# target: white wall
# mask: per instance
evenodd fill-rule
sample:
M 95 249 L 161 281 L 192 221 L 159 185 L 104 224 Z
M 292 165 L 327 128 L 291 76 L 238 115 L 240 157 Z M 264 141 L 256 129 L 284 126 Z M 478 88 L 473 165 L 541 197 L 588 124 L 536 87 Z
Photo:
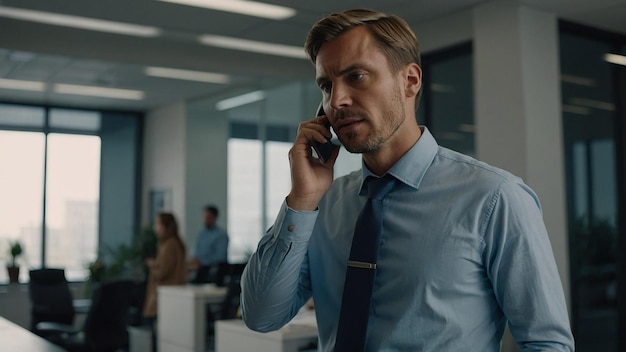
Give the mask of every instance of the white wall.
M 193 102 L 188 104 L 186 120 L 186 158 L 187 162 L 185 166 L 185 202 L 186 213 L 181 215 L 186 223 L 187 230 L 186 234 L 189 255 L 192 252 L 197 235 L 203 226 L 202 208 L 209 203 L 216 205 L 219 210 L 218 224 L 223 228 L 227 229 L 227 222 L 228 216 L 227 209 L 227 174 L 228 170 L 227 157 L 229 133 L 229 122 L 226 113 L 215 111 L 213 103 Z
M 164 107 L 150 112 L 146 115 L 144 129 L 143 162 L 142 225 L 149 225 L 150 213 L 150 190 L 167 190 L 172 197 L 166 206 L 172 208 L 164 210 L 172 211 L 177 218 L 181 233 L 186 234 L 185 219 L 185 168 L 186 162 L 185 147 L 186 105 L 182 103 Z
M 167 190 L 171 195 L 170 206 L 178 221 L 181 234 L 187 246 L 188 254 L 192 253 L 197 233 L 202 228 L 202 208 L 208 204 L 215 204 L 220 210 L 218 224 L 226 228 L 227 210 L 227 145 L 229 134 L 228 116 L 215 110 L 212 104 L 199 101 L 166 106 L 147 113 L 144 129 L 144 143 L 142 213 L 142 224 L 148 224 L 150 215 L 150 190 Z
M 466 11 L 459 12 L 417 25 L 409 24 L 414 31 L 418 40 L 422 55 L 431 51 L 437 50 L 465 42 L 471 41 L 473 37 L 473 18 L 471 8 Z

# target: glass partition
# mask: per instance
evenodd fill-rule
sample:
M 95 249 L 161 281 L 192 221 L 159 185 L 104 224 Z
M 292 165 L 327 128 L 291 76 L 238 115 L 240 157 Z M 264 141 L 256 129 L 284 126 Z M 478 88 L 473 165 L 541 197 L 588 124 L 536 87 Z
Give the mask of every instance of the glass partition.
M 474 110 L 473 79 L 473 60 L 471 43 L 467 43 L 423 56 L 423 95 L 421 105 L 418 111 L 418 122 L 425 123 L 439 144 L 446 147 L 468 155 L 475 156 Z
M 617 81 L 619 67 L 604 60 L 605 55 L 615 49 L 615 37 L 584 27 L 562 23 L 560 41 L 562 110 L 564 142 L 567 198 L 569 228 L 572 322 L 578 351 L 620 351 L 619 347 L 618 306 L 623 295 L 618 293 L 618 244 L 620 240 L 618 185 L 626 181 L 618 179 L 618 160 L 623 153 L 615 142 L 626 137 L 617 133 L 619 113 L 617 99 L 620 94 Z

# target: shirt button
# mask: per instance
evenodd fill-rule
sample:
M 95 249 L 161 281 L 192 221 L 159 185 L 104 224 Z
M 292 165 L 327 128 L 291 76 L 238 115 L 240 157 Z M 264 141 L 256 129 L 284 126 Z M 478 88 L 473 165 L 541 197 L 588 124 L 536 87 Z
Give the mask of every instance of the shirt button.
M 295 230 L 295 226 L 293 225 L 289 225 L 287 229 L 289 232 L 293 232 Z

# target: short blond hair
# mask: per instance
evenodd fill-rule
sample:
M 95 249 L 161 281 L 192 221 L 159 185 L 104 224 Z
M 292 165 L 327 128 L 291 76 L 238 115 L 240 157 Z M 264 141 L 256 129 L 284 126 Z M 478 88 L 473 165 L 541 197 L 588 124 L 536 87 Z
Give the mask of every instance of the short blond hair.
M 407 23 L 400 17 L 368 9 L 351 9 L 326 16 L 313 25 L 306 38 L 304 48 L 311 62 L 315 64 L 318 53 L 323 44 L 335 38 L 348 30 L 358 26 L 364 26 L 371 32 L 387 59 L 391 69 L 395 73 L 408 64 L 414 63 L 421 67 L 421 62 L 417 38 Z

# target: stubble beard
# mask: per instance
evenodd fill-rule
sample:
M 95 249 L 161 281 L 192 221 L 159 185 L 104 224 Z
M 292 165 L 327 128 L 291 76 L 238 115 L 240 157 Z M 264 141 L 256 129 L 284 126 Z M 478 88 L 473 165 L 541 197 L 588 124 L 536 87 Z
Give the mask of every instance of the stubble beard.
M 354 153 L 370 153 L 379 150 L 385 142 L 389 140 L 399 129 L 402 125 L 404 120 L 404 108 L 399 87 L 396 86 L 394 93 L 390 99 L 385 101 L 385 108 L 383 111 L 382 127 L 378 129 L 371 129 L 366 137 L 361 143 L 357 143 L 358 133 L 352 132 L 346 135 L 347 140 L 342 142 L 347 151 Z

